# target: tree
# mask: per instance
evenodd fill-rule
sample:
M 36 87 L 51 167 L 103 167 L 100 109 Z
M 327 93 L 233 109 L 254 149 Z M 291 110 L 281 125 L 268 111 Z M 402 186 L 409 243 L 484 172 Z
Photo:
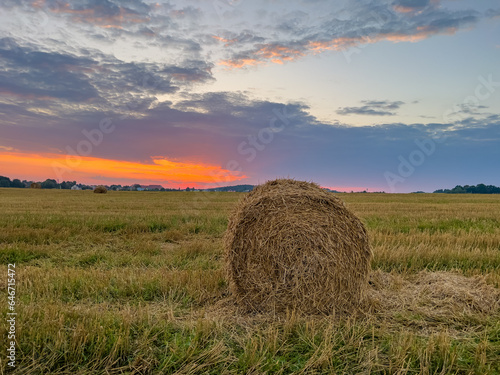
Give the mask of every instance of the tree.
M 70 189 L 75 185 L 77 184 L 76 181 L 64 181 L 60 184 L 62 190 L 63 189 Z
M 479 184 L 476 186 L 475 193 L 481 194 L 485 194 L 488 193 L 488 189 L 487 189 L 486 185 L 482 184 Z
M 450 190 L 451 189 L 440 189 L 433 192 L 435 193 L 458 194 L 462 194 L 466 193 L 471 194 L 500 194 L 500 188 L 492 185 L 479 184 L 475 186 L 468 185 L 462 186 L 458 185 L 454 188 Z
M 41 183 L 41 187 L 44 189 L 51 189 L 58 188 L 59 186 L 55 179 L 48 179 Z
M 11 187 L 11 182 L 10 178 L 2 176 L 0 176 L 0 187 Z
M 466 193 L 466 191 L 462 186 L 458 185 L 454 187 L 451 191 L 451 193 L 460 194 Z
M 10 185 L 10 186 L 14 188 L 24 188 L 25 186 L 21 180 L 17 179 L 13 179 Z

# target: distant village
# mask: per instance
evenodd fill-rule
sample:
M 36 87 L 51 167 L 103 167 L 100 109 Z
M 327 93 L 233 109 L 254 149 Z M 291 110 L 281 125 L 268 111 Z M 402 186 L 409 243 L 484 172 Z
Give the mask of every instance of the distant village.
M 205 189 L 198 189 L 194 187 L 178 188 L 165 188 L 160 185 L 146 185 L 138 184 L 126 185 L 115 184 L 111 185 L 104 185 L 108 190 L 119 191 L 185 191 L 189 192 L 204 191 L 215 191 L 238 192 L 248 192 L 252 190 L 254 186 L 252 185 L 246 185 L 228 186 Z M 0 176 L 0 187 L 23 188 L 29 188 L 34 183 L 39 184 L 42 189 L 92 190 L 99 185 L 77 183 L 76 181 L 64 181 L 60 183 L 53 179 L 47 179 L 44 181 L 34 181 L 15 179 L 12 180 L 8 177 Z

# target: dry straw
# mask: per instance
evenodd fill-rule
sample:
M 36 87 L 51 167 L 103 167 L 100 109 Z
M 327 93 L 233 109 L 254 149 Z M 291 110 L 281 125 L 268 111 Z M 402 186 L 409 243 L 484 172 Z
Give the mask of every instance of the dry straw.
M 500 291 L 492 285 L 487 284 L 485 276 L 466 277 L 456 272 L 430 272 L 425 270 L 415 274 L 406 276 L 386 273 L 378 270 L 371 273 L 370 278 L 371 287 L 368 292 L 367 304 L 370 308 L 366 311 L 381 317 L 392 318 L 396 316 L 400 319 L 405 314 L 411 313 L 415 316 L 420 316 L 421 324 L 428 327 L 433 325 L 440 327 L 445 321 L 451 324 L 461 320 L 465 317 L 480 314 L 487 316 L 492 316 L 500 311 Z
M 41 189 L 41 184 L 39 183 L 33 182 L 30 184 L 30 188 L 35 189 Z
M 103 194 L 107 193 L 107 188 L 104 186 L 100 185 L 96 187 L 95 188 L 93 191 L 95 193 Z
M 315 314 L 350 311 L 360 305 L 364 298 L 368 282 L 371 252 L 366 231 L 361 221 L 332 193 L 320 188 L 317 184 L 287 179 L 278 179 L 257 187 L 240 201 L 230 218 L 224 241 L 230 288 L 239 305 L 254 311 L 269 311 L 277 313 L 293 310 L 300 313 Z

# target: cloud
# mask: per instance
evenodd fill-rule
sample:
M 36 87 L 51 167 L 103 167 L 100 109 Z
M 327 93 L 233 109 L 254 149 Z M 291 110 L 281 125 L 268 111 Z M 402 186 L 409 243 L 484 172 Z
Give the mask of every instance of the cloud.
M 212 65 L 203 61 L 188 60 L 183 62 L 182 66 L 166 66 L 160 70 L 161 73 L 165 73 L 172 78 L 173 81 L 178 82 L 201 83 L 208 82 L 214 80 L 212 73 Z
M 395 11 L 390 5 L 380 3 L 359 1 L 354 5 L 339 12 L 345 16 L 340 20 L 336 12 L 324 15 L 320 23 L 311 22 L 310 18 L 301 15 L 291 19 L 286 15 L 284 21 L 277 24 L 273 29 L 274 40 L 267 39 L 265 43 L 250 43 L 239 45 L 237 49 L 232 43 L 226 43 L 226 48 L 230 57 L 220 60 L 218 64 L 232 68 L 242 68 L 246 66 L 258 65 L 271 62 L 281 64 L 301 58 L 307 55 L 320 53 L 328 50 L 341 51 L 362 44 L 376 43 L 381 41 L 402 42 L 416 42 L 438 34 L 450 35 L 455 33 L 459 30 L 476 24 L 480 20 L 478 12 L 470 10 L 453 11 L 433 6 L 434 1 L 408 1 L 398 1 L 392 5 L 399 10 Z M 410 11 L 412 16 L 407 16 Z
M 490 107 L 483 105 L 475 105 L 467 103 L 463 103 L 459 105 L 457 105 L 457 112 L 465 114 L 476 115 L 482 115 L 483 113 L 477 110 L 483 109 L 486 109 Z
M 268 60 L 274 63 L 283 64 L 284 62 L 296 60 L 298 58 L 304 56 L 305 52 L 303 50 L 302 46 L 285 45 L 277 43 L 267 44 L 258 45 L 258 48 L 246 56 L 244 54 L 240 54 L 229 60 L 223 60 L 219 64 L 238 68 L 247 65 L 256 65 Z
M 44 39 L 44 43 L 57 40 L 71 40 L 75 44 L 89 42 L 95 44 L 96 40 L 102 45 L 107 44 L 108 48 L 116 44 L 127 43 L 129 49 L 135 50 L 161 46 L 165 50 L 181 52 L 185 59 L 198 59 L 202 48 L 200 43 L 205 41 L 204 30 L 200 29 L 200 18 L 203 14 L 199 8 L 187 6 L 182 2 L 177 5 L 170 3 L 146 3 L 139 0 L 120 1 L 116 0 L 93 0 L 71 1 L 49 0 L 7 0 L 0 5 L 0 9 L 8 11 L 5 33 L 15 38 L 26 36 L 33 36 L 40 41 Z M 178 62 L 178 55 L 169 62 Z M 192 30 L 197 34 L 194 38 Z M 9 31 L 16 30 L 15 34 Z
M 309 108 L 306 104 L 298 102 L 288 103 L 280 103 L 263 100 L 252 99 L 242 93 L 220 92 L 211 92 L 199 95 L 192 95 L 190 99 L 178 102 L 171 110 L 181 111 L 182 114 L 195 114 L 201 118 L 187 126 L 197 127 L 201 131 L 208 128 L 212 132 L 223 135 L 236 136 L 241 136 L 253 133 L 268 125 L 269 121 L 275 116 L 274 111 L 280 111 L 286 114 L 291 126 L 306 126 L 316 124 L 318 120 L 308 113 Z M 164 109 L 160 107 L 152 110 L 151 115 L 162 117 Z
M 439 34 L 455 34 L 458 30 L 475 25 L 480 19 L 479 13 L 469 10 L 450 10 L 437 6 L 437 0 L 398 0 L 394 2 L 380 2 L 364 1 L 346 2 L 344 9 L 335 9 L 335 5 L 312 7 L 307 2 L 292 3 L 289 10 L 282 12 L 272 12 L 274 5 L 261 9 L 252 9 L 257 14 L 267 14 L 259 18 L 245 17 L 244 3 L 231 5 L 229 11 L 234 22 L 220 22 L 222 15 L 213 14 L 215 5 L 195 1 L 189 2 L 148 3 L 138 0 L 119 1 L 115 0 L 90 0 L 61 2 L 57 0 L 34 1 L 30 0 L 9 1 L 1 6 L 22 9 L 22 18 L 28 19 L 30 14 L 44 13 L 50 20 L 43 18 L 48 26 L 56 23 L 54 19 L 66 21 L 65 27 L 60 28 L 59 32 L 71 32 L 75 39 L 88 38 L 111 45 L 119 43 L 133 44 L 135 48 L 161 48 L 172 52 L 170 56 L 182 56 L 182 60 L 205 60 L 208 55 L 214 63 L 231 68 L 242 68 L 270 63 L 283 64 L 311 55 L 331 50 L 342 51 L 363 44 L 377 43 L 381 41 L 402 42 L 416 42 Z M 47 29 L 32 24 L 31 29 Z M 175 66 L 181 65 L 173 59 Z
M 13 148 L 13 147 L 8 146 L 4 146 L 0 145 L 0 150 L 9 151 L 9 152 L 16 151 L 18 151 Z
M 99 94 L 95 87 L 87 81 L 86 74 L 93 69 L 95 62 L 87 58 L 78 58 L 69 54 L 49 53 L 36 50 L 32 47 L 25 48 L 20 46 L 11 38 L 2 38 L 0 42 L 0 81 L 3 93 L 10 93 L 20 98 L 45 100 L 50 99 L 62 99 L 74 102 L 83 102 L 98 98 Z
M 233 44 L 261 43 L 265 41 L 265 37 L 256 36 L 251 32 L 247 30 L 243 30 L 241 33 L 237 33 L 226 31 L 223 34 L 223 36 L 217 35 L 212 35 L 212 38 L 220 42 L 224 43 L 224 46 L 227 47 Z
M 388 116 L 391 116 L 397 114 L 393 111 L 399 109 L 401 105 L 406 104 L 401 101 L 390 101 L 384 100 L 380 101 L 366 100 L 361 101 L 365 105 L 356 107 L 347 107 L 339 108 L 335 113 L 342 115 L 348 115 L 352 114 L 363 115 Z
M 393 9 L 398 12 L 405 13 L 409 13 L 418 11 L 422 11 L 425 8 L 431 5 L 437 4 L 440 0 L 433 0 L 435 1 L 427 0 L 396 0 L 393 4 Z
M 489 9 L 485 12 L 485 16 L 488 18 L 496 18 L 500 17 L 500 8 L 496 8 L 498 9 Z
M 96 110 L 96 105 L 102 110 L 109 110 L 144 111 L 152 105 L 157 95 L 172 94 L 196 84 L 208 82 L 213 80 L 210 63 L 198 60 L 185 60 L 176 65 L 157 63 L 134 63 L 124 62 L 98 51 L 80 50 L 78 54 L 51 50 L 44 50 L 32 44 L 21 44 L 12 38 L 2 38 L 0 42 L 0 97 L 9 98 L 19 105 L 21 111 L 29 102 L 31 107 L 36 107 L 48 111 L 54 111 L 62 115 L 80 111 L 86 106 L 91 110 Z
M 127 25 L 133 24 L 146 23 L 149 19 L 148 14 L 151 7 L 139 0 L 131 0 L 119 2 L 115 2 L 107 0 L 84 0 L 76 2 L 68 2 L 50 1 L 32 2 L 33 8 L 43 8 L 55 14 L 70 16 L 72 22 L 83 23 L 89 23 L 104 28 L 121 28 Z

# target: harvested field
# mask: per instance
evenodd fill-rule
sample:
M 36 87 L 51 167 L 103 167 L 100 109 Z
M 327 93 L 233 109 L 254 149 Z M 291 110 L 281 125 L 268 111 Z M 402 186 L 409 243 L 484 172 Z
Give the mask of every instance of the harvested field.
M 225 269 L 223 239 L 229 216 L 242 195 L 230 193 L 113 192 L 98 200 L 90 191 L 15 189 L 1 189 L 0 272 L 6 276 L 8 263 L 16 263 L 16 296 L 18 349 L 16 374 L 142 374 L 173 373 L 196 374 L 324 373 L 399 374 L 500 374 L 500 312 L 498 308 L 500 277 L 500 197 L 492 195 L 384 194 L 338 194 L 345 204 L 365 224 L 373 251 L 366 308 L 350 315 L 277 315 L 259 312 L 245 312 L 232 300 Z M 5 354 L 1 355 L 0 374 L 6 370 Z M 6 353 L 6 339 L 0 342 L 0 353 Z M 4 282 L 0 297 L 8 301 Z M 6 337 L 6 325 L 0 325 L 0 335 Z M 7 312 L 7 302 L 0 306 L 4 317 Z

